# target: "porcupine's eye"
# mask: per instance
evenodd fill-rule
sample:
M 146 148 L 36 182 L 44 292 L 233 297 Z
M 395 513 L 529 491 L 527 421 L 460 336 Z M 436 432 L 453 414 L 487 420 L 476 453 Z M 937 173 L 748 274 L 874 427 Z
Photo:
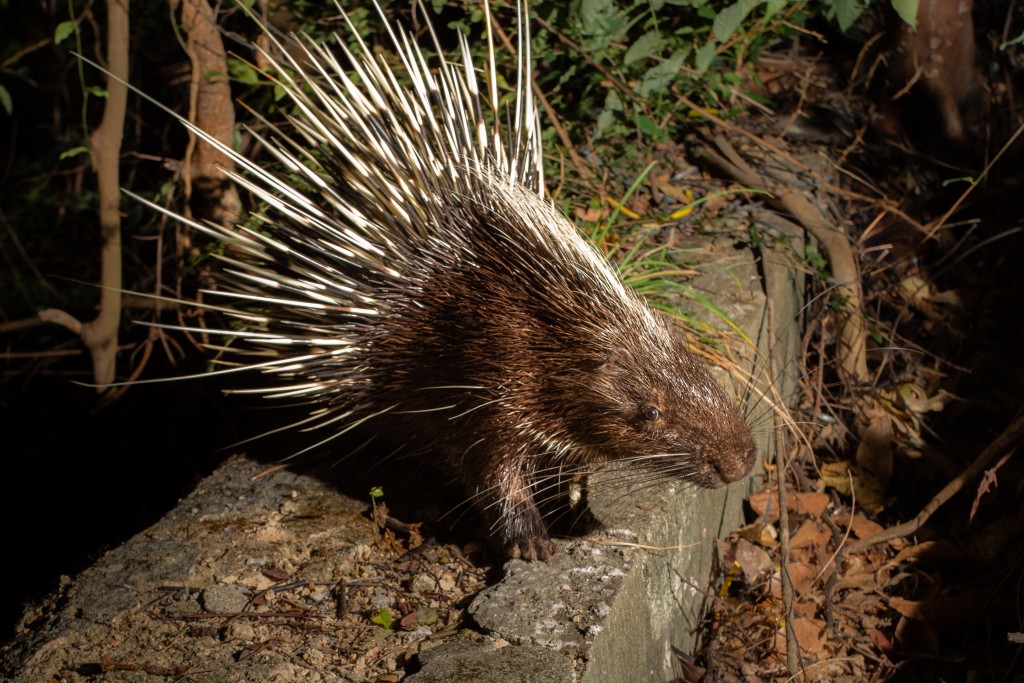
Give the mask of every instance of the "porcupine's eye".
M 640 409 L 641 414 L 646 421 L 654 422 L 660 419 L 660 411 L 656 406 L 650 405 L 645 405 Z

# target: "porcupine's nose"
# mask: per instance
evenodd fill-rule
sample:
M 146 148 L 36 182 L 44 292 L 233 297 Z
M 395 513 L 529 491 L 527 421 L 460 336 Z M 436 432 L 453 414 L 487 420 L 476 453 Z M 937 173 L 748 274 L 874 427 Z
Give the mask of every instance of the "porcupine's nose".
M 731 444 L 724 444 L 712 462 L 713 467 L 724 485 L 744 478 L 752 469 L 757 457 L 756 447 L 749 433 L 736 435 Z

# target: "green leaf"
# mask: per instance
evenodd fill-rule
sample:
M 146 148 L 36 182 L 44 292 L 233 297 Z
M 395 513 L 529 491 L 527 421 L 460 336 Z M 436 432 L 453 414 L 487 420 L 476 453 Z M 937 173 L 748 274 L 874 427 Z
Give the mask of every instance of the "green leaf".
M 260 76 L 257 70 L 247 63 L 239 59 L 233 58 L 227 59 L 229 74 L 235 80 L 246 85 L 257 85 L 260 81 Z
M 88 154 L 89 151 L 87 147 L 83 146 L 79 146 L 67 150 L 62 153 L 59 157 L 60 161 L 61 160 L 74 157 L 83 154 Z
M 916 21 L 918 13 L 919 4 L 919 0 L 891 0 L 892 7 L 899 17 L 908 25 L 916 29 Z
M 591 51 L 602 51 L 611 43 L 623 40 L 630 23 L 628 16 L 625 12 L 621 12 L 613 0 L 580 0 L 576 10 L 582 32 L 587 37 L 586 44 Z
M 375 486 L 370 489 L 369 495 L 370 493 L 371 498 L 375 500 L 383 497 L 383 488 L 379 486 Z
M 696 50 L 696 68 L 700 74 L 704 74 L 716 56 L 717 43 L 714 39 Z
M 733 34 L 750 12 L 762 0 L 741 0 L 719 12 L 714 19 L 712 27 L 716 39 L 721 43 L 726 42 Z
M 76 22 L 68 20 L 70 21 L 65 21 L 58 24 L 54 32 L 54 43 L 59 44 L 69 36 L 73 34 L 76 28 Z
M 604 106 L 605 110 L 616 112 L 622 112 L 625 108 L 622 100 L 617 90 L 609 90 L 606 95 Z
M 11 115 L 13 111 L 13 103 L 12 98 L 8 90 L 2 85 L 0 85 L 0 104 L 8 115 Z
M 628 49 L 623 58 L 623 65 L 627 66 L 638 61 L 644 60 L 657 55 L 660 53 L 664 42 L 659 31 L 654 30 L 647 33 L 636 40 Z
M 764 15 L 764 20 L 768 21 L 789 4 L 789 0 L 767 0 Z
M 385 608 L 382 608 L 377 611 L 375 615 L 370 618 L 370 622 L 380 625 L 386 629 L 390 629 L 394 620 L 393 616 L 389 610 Z
M 600 139 L 605 132 L 615 123 L 617 118 L 614 112 L 604 108 L 599 114 L 596 120 L 592 139 L 596 140 Z
M 833 0 L 833 4 L 837 22 L 841 31 L 846 32 L 860 16 L 864 12 L 864 7 L 859 0 Z
M 660 130 L 655 122 L 649 117 L 645 115 L 638 115 L 636 118 L 636 124 L 639 131 L 643 134 L 649 137 L 658 137 Z
M 658 64 L 645 72 L 640 81 L 635 87 L 636 92 L 641 96 L 646 98 L 655 93 L 665 92 L 677 76 L 689 53 L 689 48 L 677 52 L 670 58 Z

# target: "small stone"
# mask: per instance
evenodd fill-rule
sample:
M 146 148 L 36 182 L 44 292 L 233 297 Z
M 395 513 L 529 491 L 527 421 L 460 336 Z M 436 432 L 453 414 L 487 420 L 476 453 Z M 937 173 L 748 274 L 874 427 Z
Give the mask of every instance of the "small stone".
M 422 573 L 413 577 L 409 583 L 409 590 L 414 593 L 437 592 L 438 583 L 432 575 L 426 573 Z
M 203 607 L 207 612 L 219 614 L 234 614 L 242 611 L 249 600 L 235 586 L 215 586 L 203 590 L 201 599 Z
M 395 601 L 393 596 L 385 590 L 381 588 L 375 588 L 370 599 L 370 605 L 374 608 L 379 609 L 392 607 L 394 605 Z

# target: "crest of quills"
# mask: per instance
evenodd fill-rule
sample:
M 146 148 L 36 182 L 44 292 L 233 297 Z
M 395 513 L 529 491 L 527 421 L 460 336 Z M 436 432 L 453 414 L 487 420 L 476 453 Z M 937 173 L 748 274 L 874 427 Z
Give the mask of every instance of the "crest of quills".
M 617 277 L 615 270 L 544 197 L 538 117 L 531 96 L 529 40 L 525 7 L 519 6 L 519 69 L 513 106 L 499 107 L 490 11 L 484 4 L 489 59 L 480 81 L 465 38 L 461 38 L 462 65 L 438 59 L 431 67 L 404 31 L 388 28 L 404 74 L 400 77 L 361 43 L 353 55 L 342 38 L 330 49 L 303 38 L 303 54 L 295 58 L 268 33 L 272 48 L 263 54 L 296 109 L 288 133 L 276 129 L 262 142 L 301 184 L 261 167 L 193 128 L 197 135 L 232 156 L 240 171 L 229 175 L 264 205 L 246 223 L 229 228 L 173 217 L 222 242 L 217 289 L 204 291 L 205 308 L 224 315 L 232 323 L 215 332 L 233 340 L 232 348 L 261 358 L 245 367 L 276 380 L 260 391 L 269 398 L 309 403 L 311 414 L 297 426 L 320 433 L 319 447 L 354 431 L 371 434 L 384 453 L 405 448 L 459 481 L 491 527 L 491 536 L 512 558 L 546 559 L 555 551 L 536 503 L 563 481 L 577 479 L 610 460 L 626 464 L 643 480 L 673 478 L 704 487 L 720 487 L 749 473 L 757 452 L 742 414 L 671 327 Z

